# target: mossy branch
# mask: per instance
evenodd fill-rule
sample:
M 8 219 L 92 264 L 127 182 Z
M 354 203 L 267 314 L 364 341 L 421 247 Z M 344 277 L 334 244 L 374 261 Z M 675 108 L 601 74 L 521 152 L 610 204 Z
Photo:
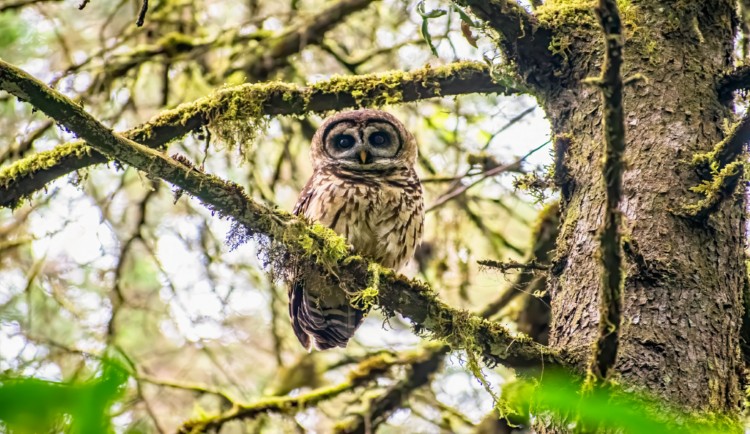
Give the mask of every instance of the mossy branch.
M 220 90 L 211 95 L 163 112 L 144 124 L 121 133 L 123 137 L 161 151 L 170 142 L 206 125 L 218 128 L 232 122 L 256 122 L 267 116 L 304 114 L 311 112 L 319 113 L 351 107 L 378 106 L 451 95 L 474 93 L 489 93 L 514 94 L 526 92 L 525 89 L 514 88 L 494 82 L 486 65 L 470 62 L 460 62 L 435 68 L 427 67 L 413 71 L 336 77 L 304 87 L 278 82 L 240 85 Z M 0 171 L 0 206 L 11 207 L 17 205 L 22 199 L 43 188 L 50 182 L 64 175 L 89 166 L 107 162 L 109 158 L 86 145 L 85 141 L 77 141 L 59 146 L 54 149 L 29 156 Z
M 716 211 L 724 200 L 733 194 L 744 172 L 744 163 L 738 160 L 750 139 L 750 116 L 746 114 L 741 121 L 732 127 L 725 139 L 716 144 L 712 150 L 708 152 L 695 154 L 691 163 L 703 181 L 700 185 L 692 187 L 691 191 L 701 194 L 705 197 L 695 203 L 683 205 L 675 214 L 703 223 L 710 215 Z
M 674 214 L 699 222 L 705 222 L 708 217 L 719 209 L 719 207 L 724 200 L 733 194 L 744 172 L 744 164 L 740 161 L 736 161 L 727 165 L 715 173 L 712 179 L 705 181 L 701 184 L 691 188 L 691 191 L 702 194 L 704 198 L 694 203 L 683 205 L 681 209 Z
M 726 138 L 715 145 L 710 152 L 694 154 L 692 163 L 701 178 L 705 180 L 712 178 L 714 174 L 736 160 L 742 153 L 745 147 L 750 141 L 750 115 L 745 114 L 741 121 L 734 125 L 728 133 Z
M 603 226 L 600 233 L 600 255 L 601 273 L 599 334 L 590 363 L 590 370 L 600 381 L 605 380 L 616 359 L 619 341 L 619 331 L 621 323 L 621 293 L 623 282 L 623 271 L 620 204 L 622 196 L 622 181 L 625 165 L 623 157 L 625 150 L 625 130 L 622 100 L 623 84 L 621 73 L 623 41 L 622 28 L 616 0 L 600 0 L 595 11 L 604 33 L 605 45 L 605 54 L 601 75 L 598 81 L 603 97 L 603 124 L 605 144 L 605 156 L 603 168 L 603 177 L 605 184 L 606 205 Z
M 31 104 L 89 143 L 96 150 L 172 184 L 198 199 L 221 217 L 233 218 L 245 232 L 241 238 L 255 236 L 269 240 L 300 260 L 323 264 L 330 276 L 347 276 L 340 282 L 354 297 L 359 289 L 367 287 L 371 274 L 370 262 L 362 257 L 351 255 L 344 239 L 332 231 L 317 224 L 311 224 L 286 212 L 271 209 L 249 198 L 240 186 L 199 171 L 179 161 L 113 132 L 63 95 L 53 90 L 23 71 L 0 60 L 0 88 Z M 411 320 L 417 332 L 425 331 L 437 339 L 442 339 L 455 348 L 465 348 L 480 353 L 488 360 L 513 366 L 522 366 L 565 363 L 560 354 L 534 342 L 528 337 L 512 334 L 503 326 L 449 306 L 440 300 L 428 286 L 421 282 L 410 280 L 390 270 L 380 269 L 377 303 L 387 313 L 396 312 Z
M 400 408 L 405 400 L 417 389 L 429 383 L 433 375 L 441 366 L 444 359 L 450 348 L 446 346 L 437 345 L 428 348 L 420 353 L 421 358 L 416 358 L 407 367 L 404 377 L 387 388 L 385 392 L 370 399 L 366 399 L 362 404 L 363 408 L 356 413 L 341 420 L 335 425 L 333 432 L 337 434 L 363 434 L 377 431 L 378 426 L 387 420 L 394 411 Z
M 187 421 L 178 428 L 178 433 L 198 433 L 218 431 L 224 424 L 232 420 L 251 419 L 261 414 L 276 413 L 292 414 L 331 399 L 365 385 L 385 374 L 393 367 L 397 365 L 417 366 L 427 360 L 431 360 L 435 349 L 430 346 L 411 351 L 406 351 L 396 356 L 389 354 L 380 354 L 369 357 L 358 364 L 349 374 L 346 380 L 336 385 L 319 388 L 297 396 L 267 397 L 250 404 L 242 404 L 234 402 L 232 409 L 217 415 L 200 417 Z

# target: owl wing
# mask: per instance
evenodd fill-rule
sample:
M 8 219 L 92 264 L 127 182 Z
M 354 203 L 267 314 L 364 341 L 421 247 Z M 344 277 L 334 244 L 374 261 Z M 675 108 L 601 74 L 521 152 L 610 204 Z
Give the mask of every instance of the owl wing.
M 364 312 L 350 306 L 340 288 L 329 288 L 321 290 L 321 286 L 326 285 L 326 279 L 319 275 L 315 270 L 303 266 L 298 268 L 288 292 L 289 300 L 289 312 L 294 332 L 301 344 L 309 351 L 313 346 L 320 350 L 336 347 L 345 347 L 363 320 Z M 303 189 L 293 211 L 295 215 L 306 216 L 308 208 L 315 196 L 320 190 L 316 189 L 318 179 L 314 174 Z M 315 296 L 324 291 L 333 295 L 326 297 Z
M 317 178 L 313 175 L 308 181 L 301 192 L 297 202 L 294 207 L 292 212 L 296 215 L 305 215 L 306 211 L 311 199 L 314 194 L 315 189 L 312 182 Z

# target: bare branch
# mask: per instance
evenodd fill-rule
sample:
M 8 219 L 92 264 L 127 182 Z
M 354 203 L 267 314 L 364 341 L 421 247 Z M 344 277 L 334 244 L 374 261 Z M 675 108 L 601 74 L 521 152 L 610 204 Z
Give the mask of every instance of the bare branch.
M 203 126 L 218 122 L 233 108 L 240 107 L 244 116 L 252 114 L 258 117 L 280 115 L 302 114 L 310 112 L 320 113 L 349 107 L 382 105 L 386 103 L 408 102 L 442 96 L 481 92 L 486 93 L 517 94 L 525 91 L 493 82 L 487 67 L 480 63 L 461 62 L 434 68 L 429 67 L 407 72 L 337 77 L 305 87 L 282 83 L 245 84 L 224 89 L 214 94 L 161 113 L 145 124 L 121 133 L 124 137 L 155 149 L 163 149 L 169 142 Z M 81 141 L 63 144 L 52 150 L 30 156 L 0 171 L 0 206 L 12 207 L 22 199 L 43 188 L 54 179 L 91 165 L 107 162 L 107 158 Z
M 625 149 L 625 131 L 622 101 L 623 80 L 621 74 L 623 38 L 620 18 L 616 0 L 600 0 L 596 12 L 605 35 L 605 55 L 599 83 L 603 98 L 603 126 L 606 149 L 603 170 L 606 200 L 604 224 L 600 234 L 601 277 L 599 335 L 590 364 L 591 371 L 601 380 L 605 380 L 609 371 L 614 365 L 618 349 L 621 318 L 621 289 L 623 282 L 623 272 L 620 205 L 622 194 L 622 179 L 625 167 L 623 156 Z
M 339 282 L 350 294 L 351 299 L 361 295 L 359 289 L 368 287 L 374 268 L 379 272 L 379 285 L 377 294 L 372 301 L 386 312 L 396 312 L 411 320 L 417 332 L 427 331 L 436 338 L 445 340 L 455 348 L 462 348 L 482 354 L 485 359 L 514 366 L 563 364 L 564 360 L 560 355 L 526 337 L 512 334 L 502 326 L 454 308 L 442 302 L 428 286 L 372 264 L 368 260 L 350 253 L 345 240 L 329 229 L 317 224 L 312 225 L 285 212 L 271 209 L 249 198 L 240 186 L 203 173 L 180 159 L 174 159 L 113 132 L 63 95 L 53 90 L 23 71 L 0 60 L 0 88 L 30 103 L 85 140 L 98 150 L 117 160 L 165 180 L 202 201 L 205 205 L 220 216 L 233 218 L 246 231 L 242 238 L 254 236 L 263 237 L 301 260 L 324 265 L 323 269 L 332 276 L 347 276 Z
M 240 68 L 231 69 L 228 73 L 238 70 L 243 70 L 250 77 L 256 80 L 265 80 L 271 72 L 287 64 L 290 56 L 301 51 L 304 47 L 321 43 L 326 33 L 340 23 L 346 17 L 365 8 L 377 0 L 342 0 L 321 11 L 302 24 L 286 28 L 279 36 L 270 38 L 263 42 L 259 56 L 252 56 L 246 60 Z
M 288 64 L 289 58 L 306 47 L 320 44 L 325 34 L 344 21 L 346 17 L 367 7 L 375 0 L 342 0 L 317 13 L 311 17 L 281 29 L 278 34 L 269 36 L 267 32 L 260 31 L 249 34 L 239 34 L 233 29 L 225 29 L 215 38 L 201 38 L 176 32 L 168 33 L 153 43 L 138 46 L 129 52 L 119 54 L 108 60 L 101 73 L 96 80 L 102 86 L 136 68 L 145 62 L 160 57 L 170 61 L 203 54 L 218 43 L 223 44 L 227 34 L 233 35 L 229 42 L 240 59 L 239 64 L 229 68 L 209 81 L 220 84 L 224 82 L 224 78 L 238 71 L 243 71 L 248 82 L 265 81 L 269 75 Z M 90 62 L 90 58 L 67 69 L 62 77 L 76 71 Z M 148 6 L 145 1 L 141 6 Z
M 511 163 L 492 168 L 482 173 L 480 178 L 466 184 L 459 183 L 436 199 L 435 202 L 426 209 L 426 213 L 432 212 L 442 206 L 449 201 L 464 194 L 468 190 L 489 178 L 493 177 L 500 174 L 516 168 L 529 157 L 539 150 L 551 143 L 548 141 L 534 148 L 521 157 Z

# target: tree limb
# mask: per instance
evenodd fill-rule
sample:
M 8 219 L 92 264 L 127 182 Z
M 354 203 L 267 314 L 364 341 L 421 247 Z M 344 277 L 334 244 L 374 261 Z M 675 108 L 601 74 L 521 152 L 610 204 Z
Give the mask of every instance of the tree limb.
M 551 40 L 551 31 L 528 12 L 514 0 L 455 0 L 457 3 L 468 6 L 471 12 L 485 22 L 501 36 L 499 43 L 504 55 L 518 66 L 519 71 L 529 85 L 537 87 L 546 87 L 555 69 L 556 60 L 548 48 Z
M 460 62 L 433 68 L 427 67 L 409 72 L 398 72 L 336 77 L 304 87 L 278 82 L 239 85 L 220 90 L 211 95 L 161 113 L 146 123 L 121 133 L 124 137 L 160 151 L 170 142 L 206 125 L 214 125 L 227 119 L 233 111 L 239 116 L 261 118 L 265 116 L 301 114 L 312 112 L 321 113 L 331 110 L 362 106 L 376 106 L 388 103 L 408 102 L 441 96 L 481 92 L 486 93 L 517 94 L 527 91 L 493 82 L 487 67 L 483 63 Z M 32 155 L 0 171 L 0 206 L 13 207 L 22 199 L 43 188 L 54 179 L 86 167 L 107 162 L 107 158 L 81 141 L 61 145 L 52 150 Z
M 337 434 L 363 434 L 376 432 L 379 425 L 386 421 L 391 414 L 400 408 L 405 400 L 411 395 L 413 391 L 429 383 L 433 375 L 440 367 L 450 348 L 446 345 L 432 348 L 424 351 L 424 355 L 421 360 L 416 360 L 407 367 L 404 377 L 390 387 L 382 394 L 364 404 L 363 411 L 352 415 L 338 422 L 332 431 Z
M 103 85 L 118 77 L 122 77 L 129 71 L 158 56 L 164 57 L 168 60 L 176 60 L 190 56 L 200 55 L 216 45 L 228 42 L 242 59 L 239 65 L 229 68 L 221 74 L 212 78 L 211 82 L 223 83 L 226 77 L 237 71 L 243 71 L 248 82 L 265 81 L 267 77 L 280 68 L 288 64 L 289 58 L 308 46 L 320 44 L 325 34 L 343 21 L 346 17 L 367 7 L 375 0 L 342 0 L 306 19 L 292 24 L 269 36 L 268 31 L 260 31 L 249 34 L 238 34 L 235 29 L 224 29 L 217 38 L 199 38 L 177 32 L 170 32 L 152 43 L 135 47 L 132 51 L 114 56 L 106 62 L 103 73 L 96 79 Z M 78 70 L 90 61 L 89 59 L 68 69 L 63 76 Z M 234 35 L 227 41 L 227 34 Z
M 303 47 L 321 44 L 326 33 L 341 22 L 345 17 L 361 10 L 378 0 L 342 0 L 321 11 L 300 25 L 287 27 L 279 36 L 269 38 L 262 43 L 263 47 L 257 56 L 252 56 L 238 69 L 244 71 L 247 76 L 259 81 L 265 80 L 271 72 L 287 64 L 290 56 L 301 51 Z
M 717 92 L 720 100 L 726 103 L 730 101 L 734 91 L 750 89 L 750 65 L 745 65 L 735 69 L 720 79 L 717 85 Z
M 273 397 L 267 397 L 250 404 L 242 404 L 232 401 L 233 406 L 230 410 L 214 416 L 207 416 L 187 421 L 178 428 L 178 433 L 202 433 L 214 430 L 218 431 L 225 423 L 233 420 L 250 419 L 264 413 L 294 413 L 308 407 L 314 406 L 321 402 L 351 391 L 372 381 L 384 374 L 392 367 L 396 365 L 417 365 L 431 359 L 434 350 L 431 346 L 413 351 L 404 352 L 396 357 L 389 354 L 381 354 L 370 357 L 359 363 L 350 373 L 346 380 L 336 385 L 319 388 L 297 396 Z
M 693 203 L 684 204 L 679 210 L 674 211 L 675 214 L 698 222 L 703 222 L 718 209 L 725 199 L 732 196 L 744 173 L 744 162 L 739 159 L 750 140 L 750 116 L 746 113 L 740 121 L 732 127 L 725 138 L 714 146 L 711 151 L 698 153 L 694 155 L 691 163 L 702 180 L 701 184 L 691 187 L 691 191 L 701 194 L 703 198 Z
M 427 331 L 435 339 L 445 339 L 453 348 L 462 348 L 481 354 L 485 359 L 511 366 L 531 366 L 565 364 L 564 357 L 522 335 L 514 335 L 502 326 L 447 305 L 424 283 L 408 279 L 356 255 L 352 255 L 345 240 L 329 229 L 317 224 L 311 224 L 286 212 L 271 209 L 249 198 L 240 186 L 202 172 L 191 165 L 183 158 L 172 158 L 111 131 L 65 96 L 48 87 L 25 72 L 0 60 L 0 88 L 31 104 L 108 156 L 169 182 L 203 202 L 210 209 L 221 217 L 233 218 L 238 224 L 229 242 L 242 241 L 253 236 L 262 241 L 259 245 L 273 255 L 275 246 L 283 250 L 282 257 L 288 261 L 288 255 L 317 265 L 332 277 L 345 276 L 339 282 L 350 294 L 350 302 L 367 296 L 370 304 L 376 304 L 387 313 L 399 313 L 411 321 L 417 332 Z M 376 294 L 359 292 L 372 280 L 373 269 L 379 276 Z
M 60 2 L 63 0 L 9 0 L 11 1 L 0 2 L 0 13 L 14 10 L 23 8 L 27 6 L 36 4 L 40 3 L 53 2 Z
M 603 124 L 605 143 L 605 157 L 603 169 L 603 177 L 605 184 L 606 204 L 603 227 L 600 234 L 600 252 L 601 274 L 599 335 L 589 369 L 601 380 L 605 380 L 609 371 L 614 365 L 618 349 L 621 320 L 621 291 L 623 280 L 623 272 L 620 205 L 622 194 L 622 179 L 625 168 L 623 157 L 625 149 L 625 131 L 622 98 L 623 82 L 621 74 L 623 39 L 621 23 L 616 0 L 600 0 L 596 12 L 605 35 L 605 55 L 599 80 L 603 99 Z

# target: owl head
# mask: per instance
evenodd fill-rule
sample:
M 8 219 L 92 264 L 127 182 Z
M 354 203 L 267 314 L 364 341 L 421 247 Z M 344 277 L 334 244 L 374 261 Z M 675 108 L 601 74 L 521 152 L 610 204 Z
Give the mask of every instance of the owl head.
M 397 118 L 384 111 L 369 109 L 362 109 L 351 111 L 341 112 L 325 120 L 316 132 L 312 141 L 311 155 L 313 166 L 334 165 L 360 171 L 380 170 L 397 166 L 414 167 L 417 155 L 417 145 L 414 137 Z

